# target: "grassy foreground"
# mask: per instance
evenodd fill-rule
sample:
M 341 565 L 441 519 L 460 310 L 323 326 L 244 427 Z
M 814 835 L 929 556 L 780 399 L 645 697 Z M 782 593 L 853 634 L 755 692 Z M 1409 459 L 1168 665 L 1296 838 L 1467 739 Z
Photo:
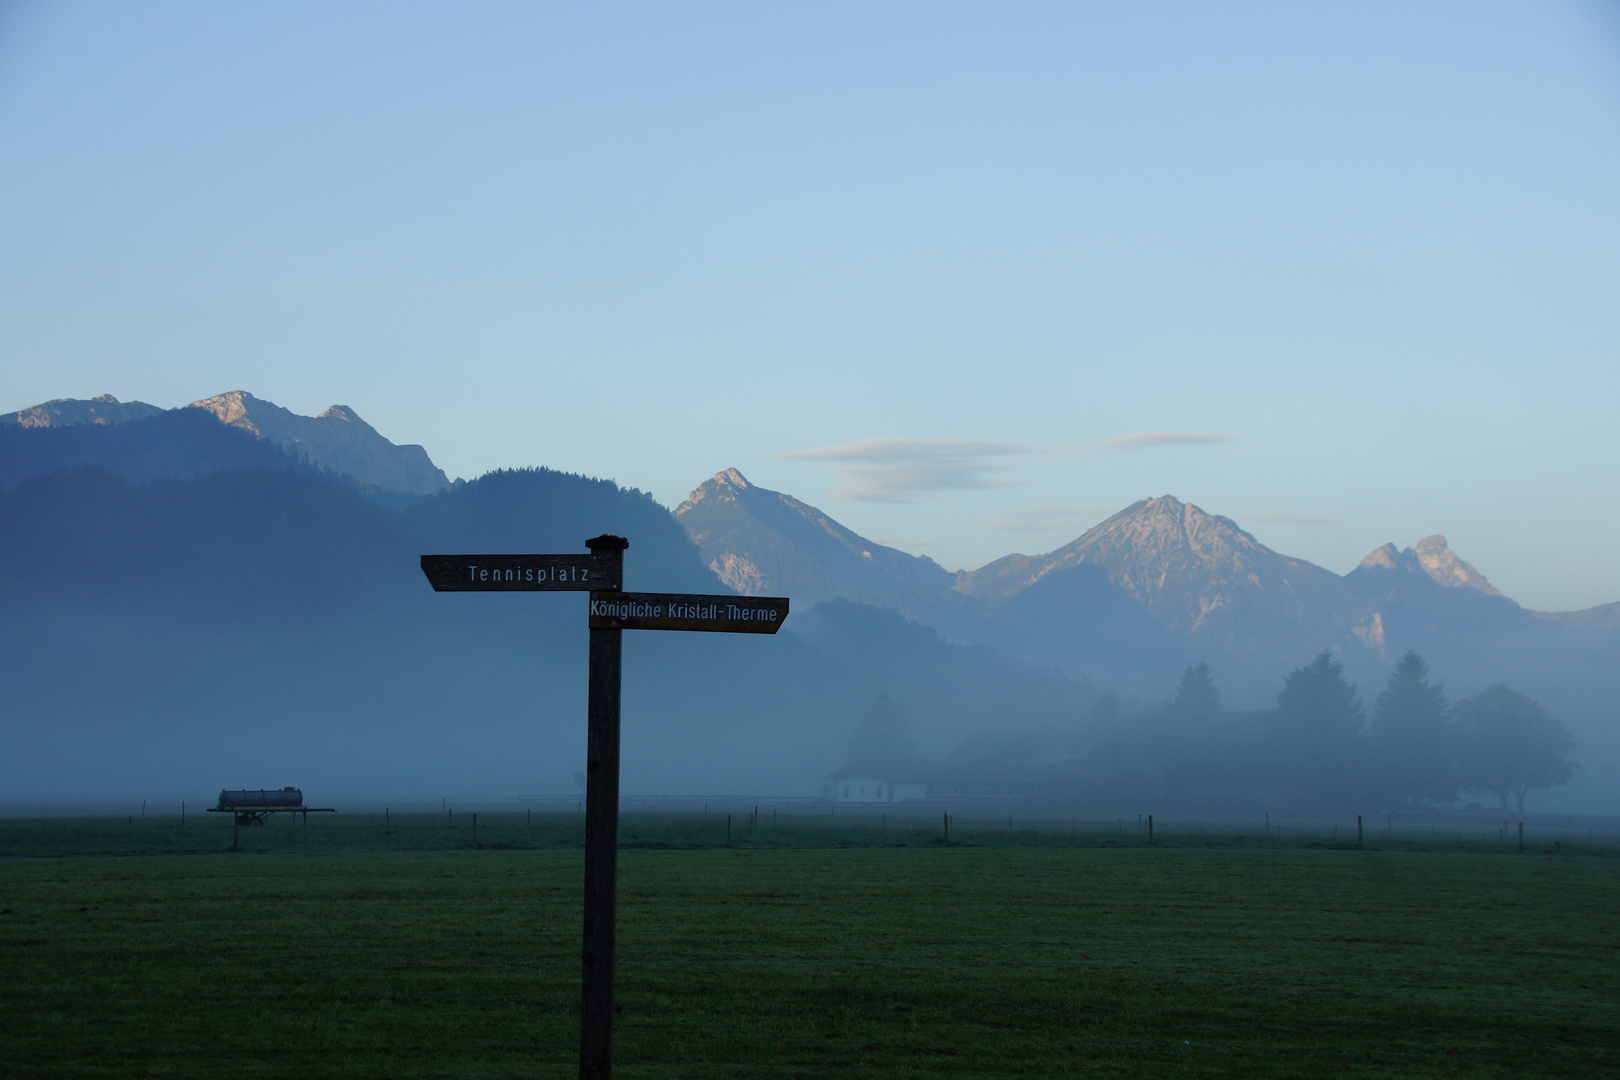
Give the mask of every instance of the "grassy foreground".
M 1583 1077 L 1620 1074 L 1620 866 L 1614 856 L 1205 845 L 1062 845 L 1044 836 L 946 848 L 924 835 L 865 846 L 804 830 L 795 844 L 738 849 L 659 841 L 649 825 L 644 846 L 622 852 L 617 1068 L 624 1077 L 890 1076 Z M 326 851 L 311 824 L 307 851 L 293 846 L 292 828 L 255 830 L 244 852 L 202 854 L 40 856 L 43 833 L 15 836 L 0 828 L 0 867 L 0 1076 L 574 1076 L 575 1069 L 581 856 L 562 840 L 478 849 Z M 63 851 L 106 850 L 110 838 L 62 824 Z

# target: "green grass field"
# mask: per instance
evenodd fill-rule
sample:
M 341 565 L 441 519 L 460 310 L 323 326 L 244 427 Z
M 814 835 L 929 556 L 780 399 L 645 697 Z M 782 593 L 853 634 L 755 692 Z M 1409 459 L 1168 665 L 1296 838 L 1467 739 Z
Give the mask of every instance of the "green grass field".
M 962 827 L 944 847 L 936 824 L 795 822 L 751 831 L 736 821 L 731 848 L 715 819 L 645 816 L 626 819 L 621 862 L 617 1068 L 623 1077 L 895 1075 L 899 1076 L 1588 1077 L 1620 1074 L 1620 850 L 1601 846 L 1536 844 L 1523 856 L 1493 844 L 1336 844 L 1323 839 L 1165 834 L 1151 847 L 1132 833 Z M 576 1067 L 581 871 L 577 817 L 482 817 L 478 848 L 436 816 L 392 819 L 346 818 L 242 831 L 244 853 L 224 854 L 231 832 L 225 821 L 0 821 L 0 1076 L 574 1076 Z

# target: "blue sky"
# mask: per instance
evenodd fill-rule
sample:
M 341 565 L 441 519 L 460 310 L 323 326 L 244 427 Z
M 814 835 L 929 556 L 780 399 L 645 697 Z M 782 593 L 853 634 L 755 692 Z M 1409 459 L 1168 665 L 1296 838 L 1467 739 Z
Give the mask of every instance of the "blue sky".
M 1604 4 L 852 4 L 756 5 L 69 4 L 0 6 L 0 409 L 106 392 L 168 406 L 239 388 L 307 414 L 343 402 L 398 442 L 420 442 L 452 476 L 538 464 L 616 478 L 672 505 L 726 466 L 819 506 L 859 531 L 957 567 L 1054 548 L 1136 498 L 1170 493 L 1235 519 L 1271 546 L 1343 573 L 1375 546 L 1441 532 L 1505 592 L 1534 608 L 1567 609 L 1620 600 L 1615 411 L 1620 392 L 1620 19 Z

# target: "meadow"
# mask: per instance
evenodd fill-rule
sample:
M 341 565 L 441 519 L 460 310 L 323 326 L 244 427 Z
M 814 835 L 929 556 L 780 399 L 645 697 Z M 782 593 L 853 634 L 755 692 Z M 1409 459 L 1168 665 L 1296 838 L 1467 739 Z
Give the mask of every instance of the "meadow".
M 1150 845 L 1136 829 L 958 821 L 947 846 L 938 820 L 750 822 L 735 814 L 729 843 L 719 816 L 627 815 L 621 865 L 616 1063 L 622 1077 L 818 1076 L 1495 1077 L 1616 1075 L 1620 1064 L 1620 848 L 1539 838 L 1521 855 L 1512 844 L 1368 833 L 1364 849 L 1322 833 L 1161 832 Z M 229 854 L 230 824 L 218 818 L 0 820 L 0 1076 L 574 1076 L 576 1067 L 581 861 L 577 815 L 482 815 L 476 845 L 466 815 L 348 815 L 241 831 L 243 851 Z

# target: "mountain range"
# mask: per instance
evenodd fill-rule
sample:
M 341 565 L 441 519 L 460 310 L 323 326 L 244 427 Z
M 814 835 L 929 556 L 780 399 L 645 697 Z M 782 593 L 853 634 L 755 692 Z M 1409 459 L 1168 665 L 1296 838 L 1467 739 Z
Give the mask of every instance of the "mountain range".
M 1386 543 L 1345 576 L 1273 551 L 1230 520 L 1168 495 L 1140 500 L 1053 552 L 1009 555 L 974 570 L 958 572 L 869 540 L 792 495 L 761 488 L 730 468 L 701 483 L 671 515 L 641 494 L 558 473 L 492 474 L 476 482 L 477 498 L 461 495 L 419 446 L 395 446 L 343 405 L 307 418 L 238 391 L 169 410 L 111 398 L 53 401 L 0 418 L 0 488 L 10 488 L 12 548 L 87 520 L 75 498 L 134 508 L 157 498 L 188 500 L 229 481 L 253 487 L 262 471 L 304 470 L 300 497 L 317 517 L 315 492 L 343 482 L 382 519 L 343 526 L 356 574 L 389 582 L 383 592 L 352 603 L 382 609 L 421 588 L 411 572 L 378 571 L 366 545 L 396 550 L 534 550 L 548 534 L 568 549 L 636 506 L 631 565 L 665 567 L 634 587 L 788 595 L 795 601 L 788 629 L 810 650 L 778 672 L 784 683 L 804 687 L 813 667 L 860 691 L 834 707 L 812 692 L 796 715 L 805 731 L 830 732 L 847 725 L 860 693 L 904 684 L 934 715 L 934 749 L 979 727 L 1073 726 L 1108 687 L 1147 707 L 1164 698 L 1185 664 L 1207 659 L 1232 704 L 1265 705 L 1288 671 L 1328 648 L 1369 698 L 1405 649 L 1416 648 L 1456 694 L 1507 679 L 1569 719 L 1589 750 L 1620 760 L 1610 709 L 1620 693 L 1620 604 L 1555 615 L 1526 611 L 1434 535 L 1404 549 Z M 88 598 L 15 572 L 0 588 L 46 609 L 78 609 Z M 872 659 L 910 633 L 922 633 L 903 671 L 889 676 Z M 129 488 L 117 496 L 72 472 L 89 467 L 133 484 L 180 483 L 181 488 Z M 441 604 L 395 619 L 379 640 L 440 617 Z M 962 665 L 986 674 L 976 690 L 944 672 Z M 35 544 L 36 567 L 58 566 L 60 554 Z M 526 531 L 503 526 L 514 514 L 538 516 Z M 299 593 L 291 586 L 267 591 L 265 604 Z M 80 566 L 113 557 L 100 550 L 81 552 Z M 254 544 L 237 535 L 243 565 Z M 675 709 L 702 728 L 704 714 Z M 108 585 L 106 596 L 126 596 L 129 587 Z M 162 561 L 162 545 L 153 539 L 150 558 Z M 785 765 L 773 775 L 810 775 Z M 22 506 L 52 508 L 18 518 Z
M 1532 613 L 1505 597 L 1435 534 L 1402 551 L 1386 543 L 1345 576 L 1271 550 L 1232 521 L 1167 495 L 1138 501 L 1053 552 L 1037 555 L 1011 554 L 974 570 L 950 573 L 928 559 L 888 548 L 855 534 L 811 505 L 750 483 L 735 468 L 706 480 L 675 512 L 709 567 L 738 591 L 835 597 L 894 608 L 956 640 L 990 645 L 1018 657 L 1152 698 L 1187 661 L 1209 660 L 1238 693 L 1260 697 L 1289 669 L 1327 647 L 1355 674 L 1371 681 L 1407 648 L 1417 648 L 1466 680 L 1483 677 L 1513 653 L 1534 667 L 1569 643 L 1549 627 L 1597 629 L 1616 625 L 1615 606 L 1555 615 Z M 1588 637 L 1582 644 L 1604 651 L 1611 643 Z
M 232 391 L 193 402 L 185 407 L 213 417 L 219 424 L 248 433 L 314 465 L 347 476 L 381 493 L 428 494 L 448 488 L 450 482 L 419 444 L 396 445 L 385 438 L 346 406 L 336 404 L 314 417 L 302 416 L 242 391 Z M 154 417 L 166 411 L 143 402 L 121 402 L 109 393 L 89 400 L 58 399 L 0 416 L 0 426 L 29 430 L 70 428 L 80 426 L 117 426 Z

